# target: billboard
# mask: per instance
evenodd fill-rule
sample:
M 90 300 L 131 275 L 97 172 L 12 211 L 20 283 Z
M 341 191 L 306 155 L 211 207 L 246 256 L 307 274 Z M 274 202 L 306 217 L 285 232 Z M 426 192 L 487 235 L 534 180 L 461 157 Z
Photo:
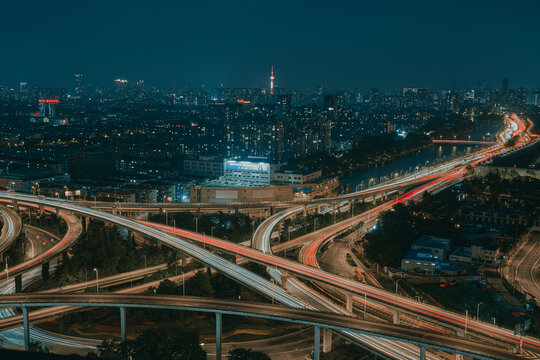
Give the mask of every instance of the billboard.
M 269 173 L 269 163 L 260 162 L 240 161 L 230 160 L 225 161 L 225 171 L 238 171 L 242 172 L 263 173 Z

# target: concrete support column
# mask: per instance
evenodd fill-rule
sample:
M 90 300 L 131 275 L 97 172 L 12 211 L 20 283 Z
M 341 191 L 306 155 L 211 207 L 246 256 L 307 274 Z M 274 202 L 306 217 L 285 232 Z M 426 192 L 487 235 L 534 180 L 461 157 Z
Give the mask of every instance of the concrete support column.
M 27 308 L 23 306 L 22 308 L 23 316 L 23 325 L 24 339 L 24 343 L 25 351 L 29 351 L 30 343 L 29 321 L 28 314 L 28 310 Z
M 85 218 L 84 216 L 84 231 L 87 232 L 88 230 L 89 225 L 90 221 L 90 217 L 86 216 Z
M 210 275 L 211 277 L 212 271 L 212 270 L 210 266 L 207 266 L 207 271 L 208 275 Z
M 120 307 L 120 314 L 121 332 L 121 341 L 124 342 L 126 341 L 126 311 L 125 307 Z
M 307 205 L 304 204 L 303 207 L 303 215 L 306 216 L 307 214 Z
M 216 312 L 216 359 L 219 360 L 221 359 L 221 345 L 222 325 L 222 313 L 220 312 Z
M 319 326 L 314 326 L 314 341 L 313 356 L 313 360 L 320 360 L 320 331 Z
M 187 266 L 187 255 L 184 253 L 182 253 L 182 265 L 183 267 Z
M 43 204 L 39 204 L 39 212 L 40 216 L 43 215 L 44 211 L 44 206 Z
M 324 353 L 328 353 L 331 352 L 332 348 L 332 332 L 330 329 L 324 328 L 323 331 L 323 351 Z
M 393 316 L 393 324 L 399 325 L 400 321 L 400 314 L 399 310 L 394 309 Z
M 420 350 L 419 359 L 421 360 L 425 360 L 425 350 L 424 346 L 420 346 Z
M 19 211 L 19 208 L 17 200 L 13 199 L 15 200 L 12 200 L 13 206 L 14 211 Z
M 352 314 L 353 310 L 353 300 L 352 293 L 348 292 L 346 294 L 346 311 L 351 314 Z

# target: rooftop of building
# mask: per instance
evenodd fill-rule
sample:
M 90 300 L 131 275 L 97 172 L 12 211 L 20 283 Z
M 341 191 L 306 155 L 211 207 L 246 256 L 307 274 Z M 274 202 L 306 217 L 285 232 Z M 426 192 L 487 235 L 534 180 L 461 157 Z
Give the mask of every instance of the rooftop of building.
M 413 244 L 413 246 L 424 247 L 443 249 L 447 250 L 451 248 L 452 239 L 446 238 L 442 238 L 429 235 L 423 235 L 417 239 Z
M 404 259 L 409 260 L 432 261 L 436 261 L 438 259 L 434 255 L 427 251 L 421 250 L 413 249 L 408 252 L 404 258 Z

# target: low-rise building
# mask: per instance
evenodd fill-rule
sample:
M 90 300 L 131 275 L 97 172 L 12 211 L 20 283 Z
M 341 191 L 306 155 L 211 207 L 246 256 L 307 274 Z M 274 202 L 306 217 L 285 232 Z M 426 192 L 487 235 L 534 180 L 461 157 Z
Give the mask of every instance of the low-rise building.
M 460 247 L 456 249 L 455 249 L 448 257 L 450 261 L 469 263 L 472 263 L 471 250 L 469 247 Z
M 500 248 L 493 244 L 485 246 L 481 245 L 471 245 L 471 258 L 476 261 L 486 261 L 491 263 L 495 263 L 498 259 L 500 254 Z
M 452 240 L 447 238 L 442 238 L 428 235 L 424 235 L 419 238 L 412 244 L 411 249 L 418 250 L 423 250 L 428 251 L 432 254 L 437 258 L 441 260 L 446 259 L 451 247 Z
M 224 168 L 223 159 L 218 157 L 206 156 L 202 156 L 192 159 L 185 159 L 183 162 L 183 171 L 184 175 L 188 175 L 207 178 L 218 178 L 224 175 Z
M 410 250 L 405 257 L 401 260 L 401 269 L 409 271 L 431 273 L 435 272 L 440 268 L 439 261 L 431 252 L 423 250 Z
M 33 192 L 34 189 L 37 194 L 40 184 L 55 184 L 62 185 L 69 184 L 70 180 L 69 174 L 59 173 L 50 170 L 34 169 L 22 168 L 0 175 L 0 187 L 13 191 L 22 192 Z

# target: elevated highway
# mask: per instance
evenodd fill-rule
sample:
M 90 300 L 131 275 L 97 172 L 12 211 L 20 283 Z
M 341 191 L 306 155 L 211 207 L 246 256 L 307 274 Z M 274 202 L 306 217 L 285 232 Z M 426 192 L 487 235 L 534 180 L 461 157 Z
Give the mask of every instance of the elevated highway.
M 210 312 L 216 314 L 216 322 L 217 356 L 220 357 L 221 329 L 221 318 L 223 314 L 255 317 L 309 325 L 314 327 L 314 342 L 318 346 L 321 328 L 361 334 L 398 341 L 406 341 L 421 347 L 420 359 L 424 358 L 424 347 L 443 350 L 479 359 L 500 359 L 509 360 L 522 358 L 511 353 L 509 349 L 497 348 L 464 340 L 446 335 L 441 335 L 403 328 L 387 324 L 374 323 L 347 316 L 326 313 L 292 308 L 285 306 L 265 304 L 257 304 L 233 301 L 188 297 L 154 296 L 108 294 L 77 295 L 64 294 L 43 294 L 38 297 L 30 295 L 16 295 L 4 296 L 0 298 L 0 306 L 22 308 L 24 328 L 28 330 L 28 307 L 66 306 L 107 307 L 119 308 L 121 313 L 121 331 L 125 339 L 125 312 L 127 308 L 145 308 Z M 25 329 L 25 343 L 29 343 L 30 337 Z
M 0 235 L 0 259 L 4 252 L 10 247 L 20 234 L 22 227 L 22 223 L 20 218 L 16 212 L 4 206 L 0 206 L 0 216 L 2 220 L 3 224 L 2 229 Z

